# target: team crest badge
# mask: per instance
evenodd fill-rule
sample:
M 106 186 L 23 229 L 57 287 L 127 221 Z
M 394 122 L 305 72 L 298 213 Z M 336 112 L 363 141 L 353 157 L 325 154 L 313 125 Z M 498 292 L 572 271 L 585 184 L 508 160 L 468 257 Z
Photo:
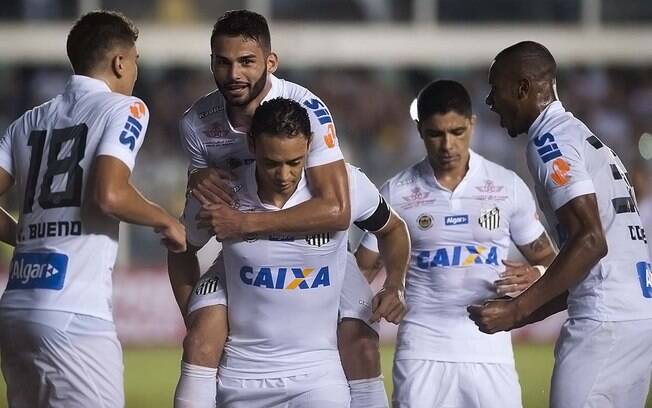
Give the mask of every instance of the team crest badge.
M 305 241 L 310 245 L 320 247 L 325 244 L 329 242 L 331 238 L 331 234 L 329 233 L 317 233 L 319 234 L 315 234 L 306 236 Z
M 201 282 L 195 290 L 195 294 L 200 295 L 206 295 L 217 291 L 219 281 L 217 277 L 212 277 L 202 282 Z
M 420 216 L 417 219 L 417 224 L 420 229 L 425 230 L 429 229 L 432 225 L 433 220 L 431 215 L 423 213 L 425 214 L 418 215 Z
M 480 226 L 488 230 L 494 230 L 498 228 L 500 224 L 500 211 L 498 207 L 493 207 L 495 208 L 489 209 L 481 210 L 481 214 L 478 220 Z

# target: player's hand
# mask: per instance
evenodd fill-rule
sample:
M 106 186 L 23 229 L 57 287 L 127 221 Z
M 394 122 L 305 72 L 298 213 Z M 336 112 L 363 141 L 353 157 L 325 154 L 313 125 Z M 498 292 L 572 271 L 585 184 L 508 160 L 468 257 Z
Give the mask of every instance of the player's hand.
M 485 301 L 482 305 L 471 305 L 467 307 L 470 317 L 483 333 L 491 334 L 502 331 L 508 331 L 518 326 L 523 317 L 520 315 L 517 303 L 514 299 L 494 299 Z
M 404 296 L 404 286 L 387 286 L 382 289 L 376 294 L 372 300 L 372 315 L 370 319 L 370 323 L 374 323 L 378 321 L 382 318 L 391 323 L 397 324 L 401 321 L 405 314 L 407 309 Z
M 540 275 L 539 271 L 528 264 L 520 262 L 516 262 L 508 260 L 503 260 L 506 270 L 498 276 L 501 278 L 497 280 L 494 283 L 497 294 L 500 296 L 506 295 L 511 297 L 515 297 L 539 279 Z
M 155 228 L 155 232 L 161 235 L 161 243 L 168 248 L 169 251 L 176 253 L 184 253 L 187 249 L 185 227 L 180 222 L 172 218 L 171 219 L 167 226 L 160 228 Z
M 244 236 L 243 225 L 245 214 L 229 206 L 222 204 L 212 204 L 206 203 L 204 198 L 199 197 L 194 190 L 193 194 L 202 204 L 202 208 L 197 216 L 198 222 L 198 227 L 211 229 L 218 241 L 241 238 Z
M 235 192 L 232 186 L 233 175 L 225 170 L 214 168 L 198 169 L 189 175 L 187 190 L 192 192 L 196 191 L 200 192 L 207 201 L 214 204 L 219 204 L 232 205 Z

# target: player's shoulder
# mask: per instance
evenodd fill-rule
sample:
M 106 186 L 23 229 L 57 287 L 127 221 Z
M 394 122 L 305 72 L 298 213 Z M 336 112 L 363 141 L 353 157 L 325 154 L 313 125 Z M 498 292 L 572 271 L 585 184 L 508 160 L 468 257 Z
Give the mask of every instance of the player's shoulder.
M 208 120 L 213 120 L 212 116 L 225 110 L 226 105 L 224 97 L 218 89 L 217 89 L 201 97 L 192 104 L 184 113 L 182 117 L 182 120 L 192 124 Z
M 39 122 L 49 117 L 52 111 L 56 109 L 57 101 L 61 100 L 62 95 L 59 95 L 40 105 L 34 107 L 26 111 L 9 125 L 5 134 L 9 134 L 38 127 Z
M 131 95 L 125 95 L 114 92 L 98 92 L 89 94 L 78 102 L 82 106 L 78 107 L 89 113 L 91 116 L 100 117 L 105 115 L 120 114 L 126 114 L 140 120 L 149 116 L 149 111 L 144 101 L 138 97 Z
M 298 84 L 278 77 L 272 76 L 273 86 L 277 87 L 279 90 L 276 94 L 281 97 L 294 100 L 306 107 L 313 109 L 312 106 L 317 104 L 318 100 L 323 106 L 323 101 L 315 94 L 304 86 Z
M 486 158 L 483 156 L 471 150 L 471 154 L 478 167 L 480 167 L 480 171 L 475 174 L 481 174 L 485 177 L 489 177 L 500 180 L 512 180 L 519 177 L 514 171 Z
M 418 183 L 419 179 L 423 172 L 423 166 L 428 164 L 426 159 L 425 159 L 407 167 L 388 179 L 384 184 L 385 185 L 393 189 L 412 188 L 413 185 Z

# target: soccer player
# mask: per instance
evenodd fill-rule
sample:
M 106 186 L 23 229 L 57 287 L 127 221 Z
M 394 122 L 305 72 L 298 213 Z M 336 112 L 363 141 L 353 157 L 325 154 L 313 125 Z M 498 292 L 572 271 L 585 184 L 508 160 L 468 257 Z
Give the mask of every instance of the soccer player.
M 582 123 L 563 107 L 556 94 L 556 63 L 550 52 L 540 43 L 525 41 L 506 48 L 497 55 L 489 71 L 490 92 L 485 103 L 500 116 L 501 124 L 512 138 L 526 132 L 529 139 L 526 152 L 529 169 L 535 181 L 538 200 L 551 226 L 556 230 L 560 251 L 545 275 L 519 296 L 511 300 L 493 301 L 469 307 L 471 315 L 483 332 L 492 333 L 510 329 L 541 319 L 567 307 L 569 317 L 563 326 L 556 347 L 551 392 L 551 408 L 592 406 L 643 407 L 649 388 L 652 359 L 652 274 L 639 215 L 626 170 L 616 154 Z
M 509 332 L 494 336 L 481 333 L 467 317 L 466 306 L 487 299 L 523 290 L 540 276 L 539 269 L 544 269 L 554 258 L 554 248 L 537 217 L 535 201 L 525 183 L 514 173 L 484 158 L 469 148 L 475 121 L 469 94 L 460 83 L 448 80 L 433 81 L 421 90 L 417 100 L 417 127 L 425 146 L 427 158 L 402 171 L 385 183 L 381 190 L 388 202 L 408 224 L 412 246 L 412 254 L 406 281 L 407 314 L 399 326 L 393 374 L 394 390 L 393 407 L 521 407 L 521 392 L 515 367 Z M 356 254 L 362 270 L 370 270 L 379 258 L 375 237 L 366 233 Z M 505 260 L 511 241 L 517 246 L 530 265 Z
M 116 335 L 111 306 L 111 276 L 117 252 L 119 221 L 151 226 L 161 234 L 163 241 L 171 251 L 186 251 L 185 229 L 178 221 L 159 206 L 147 200 L 129 182 L 136 156 L 145 136 L 149 115 L 144 102 L 131 95 L 137 76 L 138 52 L 135 43 L 139 33 L 132 22 L 119 13 L 102 11 L 83 15 L 72 28 L 67 38 L 67 51 L 74 73 L 62 94 L 24 114 L 11 124 L 0 140 L 0 194 L 4 194 L 15 181 L 21 198 L 18 228 L 14 233 L 9 222 L 3 222 L 2 240 L 16 242 L 7 285 L 0 301 L 0 347 L 3 375 L 7 385 L 9 407 L 124 407 L 122 351 Z
M 339 149 L 332 117 L 324 103 L 307 89 L 274 76 L 279 59 L 272 51 L 269 29 L 263 16 L 246 10 L 226 12 L 215 24 L 211 38 L 211 67 L 218 89 L 197 101 L 186 113 L 181 122 L 182 141 L 191 158 L 189 186 L 215 202 L 224 201 L 215 208 L 222 215 L 213 220 L 212 228 L 218 239 L 222 240 L 258 234 L 292 234 L 297 232 L 330 233 L 348 228 L 350 215 L 346 168 Z M 313 197 L 296 206 L 276 212 L 243 212 L 233 208 L 233 186 L 228 173 L 255 160 L 247 145 L 246 136 L 254 112 L 260 103 L 276 97 L 283 97 L 295 100 L 308 110 L 313 136 L 306 164 L 306 171 Z M 169 256 L 169 273 L 175 296 L 189 328 L 185 338 L 181 375 L 175 398 L 177 407 L 192 406 L 200 401 L 214 401 L 214 379 L 227 331 L 225 306 L 218 294 L 217 272 L 223 267 L 221 257 L 198 284 L 199 273 L 195 252 L 201 245 L 190 241 L 191 247 L 186 254 Z M 347 272 L 340 313 L 343 319 L 338 328 L 338 338 L 345 371 L 350 381 L 353 407 L 388 407 L 387 400 L 381 375 L 377 325 L 368 325 L 381 317 L 397 323 L 402 315 L 403 299 L 403 271 L 395 276 L 388 276 L 384 289 L 375 296 L 353 262 Z M 372 304 L 376 306 L 374 316 L 371 309 Z M 188 304 L 195 283 L 196 288 Z
M 349 407 L 349 389 L 338 354 L 336 333 L 340 292 L 348 262 L 355 262 L 347 250 L 347 231 L 330 233 L 254 234 L 242 240 L 225 240 L 223 251 L 228 299 L 229 336 L 219 371 L 217 398 L 219 407 Z M 308 152 L 311 131 L 308 113 L 297 101 L 277 98 L 263 103 L 255 112 L 250 131 L 250 144 L 256 161 L 236 170 L 238 208 L 243 211 L 277 211 L 295 206 L 309 199 L 312 194 L 303 170 Z M 405 270 L 409 255 L 409 239 L 405 223 L 393 213 L 372 183 L 357 169 L 348 167 L 352 218 L 358 227 L 376 233 L 381 243 L 383 258 L 390 270 Z M 203 203 L 203 208 L 199 213 L 199 226 L 209 226 L 221 215 L 214 205 L 195 192 Z M 192 240 L 206 240 L 210 235 L 198 233 L 188 224 Z M 192 209 L 185 215 L 192 217 Z

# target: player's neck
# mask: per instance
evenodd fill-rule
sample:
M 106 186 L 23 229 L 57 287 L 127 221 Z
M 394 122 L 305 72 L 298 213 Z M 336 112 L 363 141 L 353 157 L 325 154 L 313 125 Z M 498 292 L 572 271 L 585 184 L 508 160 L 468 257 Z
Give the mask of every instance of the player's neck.
M 272 81 L 268 79 L 262 91 L 253 99 L 245 105 L 235 106 L 236 105 L 227 104 L 227 113 L 228 119 L 234 129 L 250 129 L 251 121 L 256 110 L 270 91 L 272 86 Z
M 257 173 L 256 175 L 256 179 L 258 187 L 257 193 L 259 198 L 263 204 L 273 205 L 275 207 L 281 209 L 287 202 L 294 193 L 299 183 L 298 183 L 292 188 L 285 192 L 278 192 L 274 190 L 271 186 L 265 183 L 261 183 Z
M 446 188 L 451 191 L 454 191 L 457 186 L 459 185 L 466 175 L 468 171 L 469 167 L 469 158 L 467 158 L 467 162 L 462 165 L 449 169 L 443 168 L 430 162 L 435 177 L 440 185 Z

